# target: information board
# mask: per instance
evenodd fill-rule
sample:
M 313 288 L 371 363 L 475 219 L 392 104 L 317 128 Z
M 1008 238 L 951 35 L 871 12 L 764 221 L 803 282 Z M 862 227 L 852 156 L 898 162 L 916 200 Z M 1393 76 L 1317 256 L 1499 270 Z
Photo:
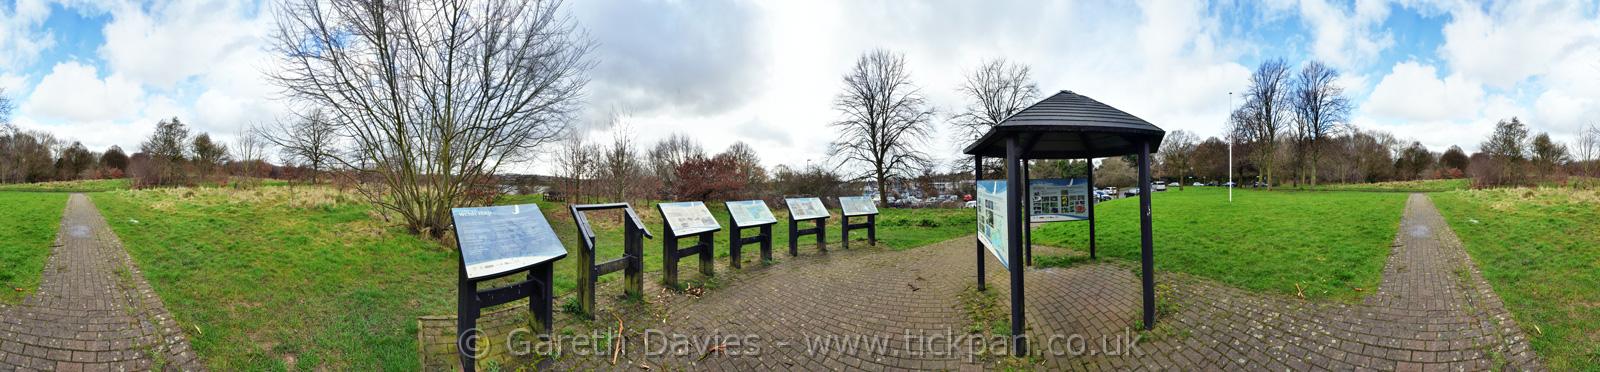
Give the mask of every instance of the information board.
M 566 257 L 567 251 L 536 204 L 451 209 L 461 256 L 468 279 L 474 279 L 517 270 L 541 263 Z
M 659 208 L 667 222 L 676 236 L 682 236 L 717 230 L 721 227 L 702 201 L 687 202 L 661 203 Z
M 977 192 L 978 236 L 981 243 L 1009 270 L 1008 247 L 1008 235 L 1006 214 L 1007 196 L 1007 186 L 1006 181 L 998 180 L 983 180 L 976 183 Z
M 1030 222 L 1053 222 L 1087 220 L 1090 197 L 1089 185 L 1086 178 L 1073 178 L 1069 179 L 1037 179 L 1029 181 L 1030 204 Z
M 875 201 L 871 197 L 865 196 L 855 196 L 853 197 L 840 197 L 839 199 L 843 215 L 849 216 L 872 215 L 879 213 L 876 207 Z
M 746 201 L 730 201 L 725 203 L 732 218 L 732 223 L 736 226 L 743 227 L 774 223 L 777 220 L 763 200 L 748 200 Z
M 820 199 L 812 197 L 813 198 L 789 198 L 785 200 L 791 215 L 794 220 L 806 220 L 830 217 L 828 212 Z

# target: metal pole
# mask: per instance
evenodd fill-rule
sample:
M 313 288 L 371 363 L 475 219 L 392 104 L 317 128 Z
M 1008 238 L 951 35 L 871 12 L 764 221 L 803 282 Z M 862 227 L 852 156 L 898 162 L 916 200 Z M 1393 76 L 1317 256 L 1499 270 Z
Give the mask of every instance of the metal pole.
M 1023 205 L 1022 209 L 1023 213 L 1023 236 L 1024 246 L 1025 266 L 1033 266 L 1033 262 L 1031 232 L 1031 214 L 1033 213 L 1031 209 L 1031 193 L 1024 189 Z M 1031 159 L 1023 159 L 1021 168 L 1023 184 L 1027 184 L 1031 178 L 1030 173 Z
M 982 243 L 982 237 L 975 237 L 977 276 L 977 289 L 980 291 L 986 291 L 985 256 L 984 247 Z M 983 156 L 975 156 L 974 201 L 976 201 L 977 187 L 977 182 L 982 180 L 983 172 Z M 975 208 L 974 213 L 981 208 Z M 981 226 L 975 226 L 975 228 L 981 229 Z M 981 225 L 983 221 L 976 222 Z
M 1008 181 L 1006 210 L 1007 230 L 1007 245 L 1011 292 L 1011 331 L 1014 348 L 1014 356 L 1027 356 L 1027 341 L 1024 333 L 1025 327 L 1023 267 L 1019 258 L 1023 258 L 1022 243 L 1023 225 L 1028 222 L 1020 219 L 1023 215 L 1021 208 L 1022 204 L 1017 202 L 1025 197 L 1026 183 L 1022 177 L 1021 164 L 1021 148 L 1016 135 L 1007 138 L 1006 164 Z
M 1093 158 L 1086 159 L 1087 165 L 1087 182 L 1090 189 L 1088 213 L 1089 233 L 1089 247 L 1091 259 L 1096 258 L 1095 210 L 1095 205 L 1098 201 L 1094 193 L 1095 187 L 1094 188 Z
M 1153 264 L 1152 215 L 1151 206 L 1151 183 L 1149 165 L 1150 152 L 1149 143 L 1147 142 L 1142 145 L 1139 160 L 1140 206 L 1141 212 L 1141 270 L 1143 290 L 1143 318 L 1146 331 L 1154 328 L 1155 317 L 1155 298 Z

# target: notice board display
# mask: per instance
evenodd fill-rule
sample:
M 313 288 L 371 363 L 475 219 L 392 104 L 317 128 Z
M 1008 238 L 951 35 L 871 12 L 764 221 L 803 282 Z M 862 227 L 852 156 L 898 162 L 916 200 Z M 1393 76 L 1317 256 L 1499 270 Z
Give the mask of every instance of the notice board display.
M 475 279 L 517 270 L 541 263 L 566 257 L 567 251 L 536 204 L 451 209 L 463 264 L 468 278 Z
M 829 214 L 822 202 L 819 198 L 811 197 L 813 198 L 789 198 L 785 200 L 793 220 L 806 220 L 822 218 L 828 218 Z
M 1029 181 L 1030 217 L 1030 222 L 1054 222 L 1087 220 L 1089 216 L 1090 191 L 1087 179 L 1083 178 L 1071 178 L 1069 179 L 1037 179 Z
M 977 192 L 978 236 L 981 243 L 1009 270 L 1009 258 L 1006 208 L 1007 204 L 1007 182 L 1000 180 L 983 180 L 976 183 Z
M 840 197 L 839 200 L 843 214 L 849 216 L 874 215 L 879 213 L 874 200 L 870 197 L 864 196 L 856 196 L 852 197 Z
M 775 223 L 778 221 L 763 200 L 748 200 L 746 201 L 730 201 L 725 203 L 732 218 L 732 223 L 738 227 L 744 227 Z
M 662 203 L 658 206 L 666 222 L 670 224 L 671 230 L 675 236 L 683 236 L 722 229 L 720 225 L 704 204 L 698 201 L 686 202 Z

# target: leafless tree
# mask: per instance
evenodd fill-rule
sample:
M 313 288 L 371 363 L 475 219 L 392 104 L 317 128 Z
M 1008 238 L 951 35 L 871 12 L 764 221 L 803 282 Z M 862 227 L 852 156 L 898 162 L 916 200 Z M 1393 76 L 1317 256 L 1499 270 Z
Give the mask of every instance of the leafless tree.
M 335 161 L 334 150 L 340 135 L 340 128 L 332 121 L 324 109 L 310 109 L 308 114 L 296 115 L 292 120 L 280 120 L 270 127 L 258 127 L 252 130 L 261 138 L 279 148 L 282 161 L 286 163 L 297 163 L 309 166 L 310 170 L 311 183 L 316 184 L 320 173 L 330 168 L 331 163 Z
M 759 157 L 754 148 L 741 141 L 729 146 L 723 153 L 733 161 L 739 173 L 745 175 L 743 196 L 756 197 L 764 189 L 768 179 L 768 175 Z
M 449 209 L 463 204 L 470 188 L 489 181 L 502 164 L 531 158 L 544 145 L 557 140 L 578 107 L 593 44 L 577 33 L 577 27 L 554 0 L 461 1 L 441 0 L 391 1 L 337 0 L 290 0 L 278 9 L 274 48 L 285 66 L 272 74 L 273 80 L 303 105 L 328 109 L 328 117 L 351 150 L 330 157 L 339 166 L 373 173 L 378 182 L 362 186 L 373 204 L 402 216 L 410 230 L 441 238 L 450 227 Z M 370 168 L 358 167 L 364 160 L 371 163 Z
M 612 114 L 610 120 L 613 131 L 612 142 L 604 148 L 598 162 L 598 178 L 605 180 L 602 189 L 606 190 L 606 197 L 611 198 L 615 201 L 627 201 L 633 196 L 637 196 L 638 182 L 644 171 L 644 167 L 638 151 L 634 144 L 634 136 L 627 124 L 622 122 L 618 114 Z
M 705 156 L 702 146 L 686 135 L 679 133 L 674 133 L 655 144 L 647 155 L 651 171 L 660 181 L 660 187 L 656 192 L 658 197 L 670 197 L 671 190 L 675 189 L 677 185 L 677 178 L 676 173 L 679 166 L 690 159 Z
M 570 130 L 563 139 L 556 155 L 557 163 L 557 175 L 560 180 L 562 189 L 560 193 L 568 203 L 580 203 L 584 201 L 586 180 L 592 178 L 595 172 L 600 155 L 588 142 L 584 134 L 578 130 Z
M 1289 121 L 1286 114 L 1290 103 L 1290 74 L 1288 64 L 1283 59 L 1271 59 L 1261 63 L 1251 76 L 1250 84 L 1245 93 L 1246 104 L 1239 109 L 1245 110 L 1245 120 L 1240 122 L 1244 139 L 1251 142 L 1252 156 L 1263 175 L 1263 179 L 1270 187 L 1274 182 L 1273 171 L 1277 165 L 1279 135 L 1284 132 Z
M 859 58 L 853 70 L 844 76 L 845 91 L 835 99 L 835 106 L 845 117 L 830 125 L 840 130 L 839 137 L 830 145 L 830 152 L 844 163 L 864 163 L 869 169 L 862 175 L 874 179 L 878 186 L 881 205 L 888 205 L 886 188 L 890 179 L 910 175 L 929 161 L 926 155 L 917 148 L 932 134 L 929 122 L 933 115 L 920 91 L 912 83 L 902 55 L 879 49 L 869 52 Z
M 254 182 L 256 178 L 265 176 L 260 172 L 263 168 L 268 142 L 256 131 L 246 126 L 240 130 L 231 149 L 233 152 L 232 157 L 235 161 L 237 174 L 249 178 L 246 182 Z
M 1578 159 L 1583 163 L 1584 170 L 1588 176 L 1596 176 L 1600 174 L 1595 171 L 1600 168 L 1600 123 L 1591 123 L 1586 126 L 1580 128 L 1579 138 L 1576 144 L 1576 151 Z
M 1167 134 L 1162 143 L 1159 153 L 1162 159 L 1161 163 L 1166 175 L 1177 177 L 1179 189 L 1183 189 L 1187 176 L 1192 173 L 1194 164 L 1192 162 L 1198 138 L 1191 132 L 1184 130 L 1175 130 Z
M 957 140 L 963 144 L 970 143 L 1007 118 L 1034 103 L 1039 93 L 1038 87 L 1032 80 L 1030 66 L 1012 63 L 1004 59 L 995 59 L 983 63 L 968 75 L 958 91 L 967 101 L 965 108 L 951 118 L 951 122 L 960 129 Z
M 1350 101 L 1343 94 L 1343 88 L 1337 85 L 1337 80 L 1340 74 L 1337 70 L 1317 61 L 1311 61 L 1304 66 L 1296 77 L 1289 101 L 1292 107 L 1299 166 L 1298 172 L 1304 182 L 1305 175 L 1309 173 L 1311 186 L 1318 183 L 1317 170 L 1321 148 L 1328 137 L 1336 134 L 1337 130 L 1345 123 L 1352 108 Z
M 8 128 L 11 130 L 0 130 L 0 135 L 8 134 L 5 132 L 15 132 L 15 128 L 11 126 L 10 117 L 11 112 L 15 109 L 15 104 L 9 97 L 4 89 L 0 87 L 0 128 Z

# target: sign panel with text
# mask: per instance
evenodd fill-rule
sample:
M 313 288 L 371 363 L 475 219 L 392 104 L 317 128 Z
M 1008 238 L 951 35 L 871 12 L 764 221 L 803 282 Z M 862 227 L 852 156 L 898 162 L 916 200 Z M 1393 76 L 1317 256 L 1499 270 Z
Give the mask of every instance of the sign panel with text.
M 866 196 L 856 196 L 852 197 L 838 197 L 843 215 L 850 216 L 874 215 L 879 213 L 873 198 Z
M 711 231 L 719 230 L 721 226 L 703 203 L 699 201 L 686 202 L 662 203 L 658 206 L 665 220 L 671 227 L 675 236 L 682 236 Z
M 775 223 L 777 220 L 763 200 L 748 200 L 746 201 L 729 201 L 725 203 L 732 218 L 732 223 L 736 226 L 743 227 Z
M 983 180 L 976 183 L 977 194 L 978 236 L 980 241 L 1007 269 L 1011 269 L 1009 262 L 1008 236 L 1006 212 L 1007 200 L 1007 185 L 1005 180 Z
M 1053 222 L 1087 220 L 1090 197 L 1090 189 L 1086 178 L 1072 178 L 1070 179 L 1037 179 L 1029 181 L 1030 222 Z
M 789 198 L 785 200 L 793 220 L 806 220 L 824 218 L 829 217 L 829 214 L 822 202 L 819 198 L 811 197 L 813 198 Z
M 471 208 L 453 208 L 452 214 L 463 264 L 468 278 L 475 279 L 529 267 L 533 265 L 565 257 L 568 253 L 536 204 L 517 205 Z

